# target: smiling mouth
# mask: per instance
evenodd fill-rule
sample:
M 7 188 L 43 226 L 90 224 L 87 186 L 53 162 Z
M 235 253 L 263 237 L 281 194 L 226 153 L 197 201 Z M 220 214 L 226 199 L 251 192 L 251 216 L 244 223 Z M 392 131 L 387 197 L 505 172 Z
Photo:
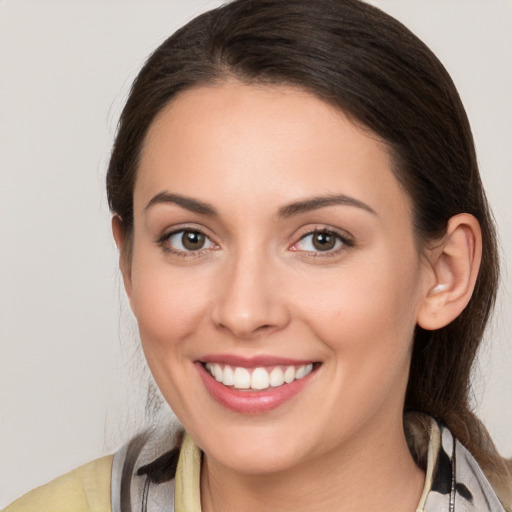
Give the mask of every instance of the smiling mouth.
M 264 367 L 248 368 L 216 363 L 203 363 L 204 367 L 211 376 L 218 382 L 229 388 L 244 391 L 261 391 L 284 386 L 298 380 L 302 379 L 311 373 L 318 365 L 317 363 L 310 363 L 296 366 L 292 365 L 279 365 L 268 367 Z

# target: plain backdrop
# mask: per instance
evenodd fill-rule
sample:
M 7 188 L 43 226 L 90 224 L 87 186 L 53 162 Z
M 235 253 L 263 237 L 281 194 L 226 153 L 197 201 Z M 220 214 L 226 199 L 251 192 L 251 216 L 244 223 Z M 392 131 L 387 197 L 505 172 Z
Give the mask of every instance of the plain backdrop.
M 114 450 L 143 425 L 147 382 L 137 344 L 136 329 L 123 299 L 103 184 L 106 164 L 118 116 L 132 79 L 151 50 L 180 25 L 219 1 L 63 0 L 0 0 L 0 507 L 27 490 L 100 455 Z M 446 65 L 459 89 L 473 126 L 483 179 L 500 229 L 505 266 L 497 313 L 482 350 L 475 374 L 475 406 L 504 454 L 512 457 L 512 347 L 509 336 L 512 331 L 512 200 L 512 1 L 502 0 L 374 0 L 376 4 L 405 23 L 427 43 Z

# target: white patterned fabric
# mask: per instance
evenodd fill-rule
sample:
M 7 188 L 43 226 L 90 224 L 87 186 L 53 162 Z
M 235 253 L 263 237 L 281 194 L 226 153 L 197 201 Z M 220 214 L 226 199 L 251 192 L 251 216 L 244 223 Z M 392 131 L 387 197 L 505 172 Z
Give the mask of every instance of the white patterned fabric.
M 425 503 L 420 503 L 419 512 L 506 512 L 487 479 L 471 454 L 451 433 L 445 426 L 432 420 L 431 432 L 429 444 L 429 456 L 425 487 L 427 489 Z M 431 461 L 430 452 L 435 456 Z

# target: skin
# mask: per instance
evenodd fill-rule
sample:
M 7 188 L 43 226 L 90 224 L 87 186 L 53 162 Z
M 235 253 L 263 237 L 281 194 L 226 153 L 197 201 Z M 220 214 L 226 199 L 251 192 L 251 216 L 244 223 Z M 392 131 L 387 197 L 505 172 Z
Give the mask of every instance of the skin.
M 145 140 L 134 192 L 134 230 L 130 256 L 120 260 L 126 289 L 139 326 L 144 353 L 158 386 L 187 431 L 205 453 L 201 481 L 203 511 L 321 510 L 326 511 L 415 510 L 425 477 L 408 452 L 402 426 L 402 412 L 415 325 L 436 316 L 433 327 L 445 321 L 443 310 L 461 279 L 447 250 L 419 251 L 413 234 L 411 201 L 394 176 L 387 146 L 312 94 L 284 86 L 253 86 L 231 81 L 184 91 L 156 117 Z M 232 354 L 242 357 L 265 355 L 287 357 L 320 363 L 305 388 L 280 407 L 260 414 L 244 414 L 227 409 L 212 398 L 200 378 L 195 364 L 208 354 Z M 335 204 L 283 216 L 283 207 L 299 201 L 341 194 L 365 205 Z M 184 229 L 204 231 L 207 238 L 202 250 L 187 252 L 180 244 L 181 234 L 164 240 L 166 234 Z M 194 212 L 179 204 L 151 200 L 162 193 L 175 194 L 209 204 L 217 214 Z M 327 230 L 342 237 L 331 251 L 318 251 L 311 243 L 313 230 Z M 464 218 L 452 226 L 455 240 L 475 251 L 465 234 L 475 232 Z M 114 235 L 123 250 L 122 222 L 114 220 Z M 440 292 L 436 289 L 440 276 L 448 283 Z

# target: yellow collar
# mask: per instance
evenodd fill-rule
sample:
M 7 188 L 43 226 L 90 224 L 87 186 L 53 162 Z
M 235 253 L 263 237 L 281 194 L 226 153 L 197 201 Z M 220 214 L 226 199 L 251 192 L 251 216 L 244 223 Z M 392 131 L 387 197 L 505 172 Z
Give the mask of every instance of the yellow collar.
M 200 487 L 201 453 L 200 449 L 186 433 L 180 454 L 175 479 L 175 512 L 201 512 Z

